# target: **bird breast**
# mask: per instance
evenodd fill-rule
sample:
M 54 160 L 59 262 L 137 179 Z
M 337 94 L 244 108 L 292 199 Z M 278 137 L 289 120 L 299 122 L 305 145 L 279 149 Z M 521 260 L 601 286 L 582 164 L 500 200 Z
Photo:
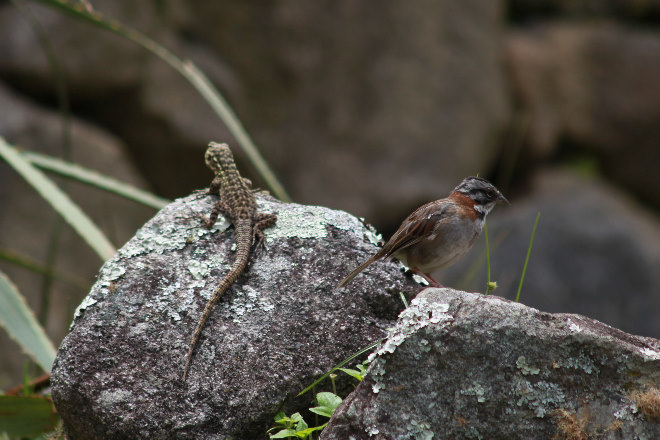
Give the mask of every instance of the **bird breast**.
M 483 227 L 483 220 L 479 219 L 473 220 L 467 216 L 457 215 L 438 223 L 431 234 L 422 241 L 413 246 L 404 249 L 393 255 L 410 268 L 415 267 L 424 273 L 430 273 L 450 265 L 467 253 L 475 243 Z

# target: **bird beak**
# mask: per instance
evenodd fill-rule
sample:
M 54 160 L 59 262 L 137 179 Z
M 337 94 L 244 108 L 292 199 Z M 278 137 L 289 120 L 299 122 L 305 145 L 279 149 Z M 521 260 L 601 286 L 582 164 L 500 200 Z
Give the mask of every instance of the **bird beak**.
M 505 202 L 510 205 L 510 203 L 501 193 L 498 198 L 498 200 L 501 200 Z

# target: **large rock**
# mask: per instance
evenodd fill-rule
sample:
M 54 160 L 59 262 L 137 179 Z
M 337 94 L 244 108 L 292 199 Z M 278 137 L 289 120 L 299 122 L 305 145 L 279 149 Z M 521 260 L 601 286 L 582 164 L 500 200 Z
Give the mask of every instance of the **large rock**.
M 56 8 L 33 4 L 29 8 L 31 17 L 39 23 L 39 32 L 23 17 L 24 13 L 14 5 L 6 4 L 0 6 L 0 72 L 16 84 L 39 94 L 54 93 L 53 81 L 54 67 L 45 52 L 51 48 L 57 61 L 57 66 L 69 87 L 68 93 L 82 100 L 110 98 L 113 93 L 134 87 L 141 74 L 143 60 L 149 56 L 145 50 L 133 42 L 66 15 Z M 155 1 L 140 2 L 101 0 L 94 3 L 94 7 L 110 18 L 146 31 L 157 24 L 157 15 Z M 46 35 L 49 45 L 45 47 L 40 35 Z M 98 100 L 100 106 L 108 103 Z
M 417 296 L 374 356 L 366 378 L 336 411 L 321 436 L 321 440 L 460 439 L 607 439 L 660 438 L 660 422 L 644 414 L 660 407 L 660 394 L 653 390 L 660 382 L 660 341 L 631 335 L 580 315 L 550 314 L 493 296 L 486 296 L 447 289 L 427 289 Z
M 571 144 L 573 154 L 577 149 L 594 155 L 608 178 L 617 181 L 656 206 L 660 206 L 660 173 L 655 172 L 660 159 L 660 87 L 652 86 L 660 75 L 660 37 L 656 32 L 627 27 L 614 23 L 568 23 L 556 22 L 540 26 L 518 29 L 510 33 L 508 40 L 508 51 L 514 88 L 522 112 L 528 116 L 528 143 L 536 156 L 549 156 L 562 145 Z
M 414 294 L 419 286 L 401 273 L 398 264 L 388 263 L 376 265 L 348 289 L 335 290 L 337 282 L 360 260 L 374 252 L 375 246 L 363 237 L 372 234 L 353 215 L 320 207 L 281 204 L 270 198 L 259 198 L 260 210 L 278 213 L 277 225 L 266 230 L 267 249 L 258 252 L 244 275 L 225 293 L 208 321 L 195 354 L 186 384 L 180 380 L 191 335 L 208 298 L 231 265 L 233 234 L 221 220 L 213 231 L 200 227 L 199 214 L 208 214 L 216 197 L 195 195 L 174 202 L 152 219 L 101 270 L 98 281 L 79 308 L 71 330 L 59 350 L 52 374 L 53 398 L 71 439 L 198 439 L 203 438 L 262 439 L 278 409 L 297 410 L 308 405 L 311 397 L 293 402 L 293 397 L 314 379 L 359 348 L 382 337 L 403 307 L 397 292 L 404 290 Z
M 581 176 L 569 171 L 545 170 L 529 183 L 529 193 L 513 202 L 511 206 L 501 206 L 488 217 L 488 228 L 491 246 L 491 278 L 497 281 L 499 286 L 496 294 L 511 299 L 515 298 L 536 214 L 541 214 L 521 295 L 521 302 L 548 312 L 570 312 L 585 315 L 631 333 L 660 338 L 660 295 L 660 220 L 625 194 L 598 179 Z M 448 269 L 441 279 L 445 285 L 468 290 L 485 291 L 485 258 L 471 281 L 466 284 L 462 282 L 475 260 L 484 256 L 482 239 L 480 245 L 467 258 Z

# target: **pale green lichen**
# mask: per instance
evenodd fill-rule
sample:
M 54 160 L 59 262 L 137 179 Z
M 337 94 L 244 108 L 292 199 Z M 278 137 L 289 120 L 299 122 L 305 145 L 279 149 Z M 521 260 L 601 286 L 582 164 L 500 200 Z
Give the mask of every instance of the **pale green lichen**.
M 428 302 L 418 297 L 414 299 L 410 306 L 399 315 L 399 320 L 396 326 L 390 330 L 388 337 L 382 345 L 373 355 L 381 355 L 387 353 L 393 353 L 399 345 L 403 343 L 408 337 L 422 328 L 432 324 L 446 323 L 454 317 L 446 313 L 449 308 L 448 304 Z
M 616 419 L 629 422 L 634 420 L 634 414 L 638 414 L 638 409 L 635 403 L 631 401 L 625 401 L 625 400 L 621 402 L 623 405 L 612 413 Z
M 386 360 L 382 358 L 378 358 L 376 359 L 370 359 L 370 365 L 367 371 L 369 375 L 373 380 L 372 391 L 377 394 L 381 389 L 385 389 L 385 384 L 381 381 L 385 373 L 385 368 Z
M 76 319 L 81 315 L 84 310 L 93 305 L 97 303 L 97 300 L 91 295 L 87 295 L 80 304 L 79 304 L 74 313 L 74 318 L 70 326 L 69 330 L 71 330 L 73 326 Z
M 112 409 L 116 409 L 116 407 L 125 405 L 127 402 L 131 402 L 133 395 L 131 391 L 120 389 L 110 389 L 108 390 L 103 390 L 99 395 L 97 400 L 100 406 L 105 408 Z
M 117 256 L 116 256 L 104 264 L 99 273 L 97 281 L 92 287 L 91 292 L 97 292 L 97 295 L 88 294 L 77 307 L 74 313 L 74 318 L 70 325 L 70 330 L 72 329 L 75 322 L 81 315 L 83 311 L 97 303 L 99 297 L 104 297 L 110 293 L 111 289 L 110 287 L 126 273 L 126 268 L 117 261 Z
M 431 424 L 425 421 L 419 421 L 412 419 L 409 426 L 407 427 L 408 435 L 413 435 L 415 440 L 430 440 L 434 437 L 434 433 L 430 430 Z
M 517 358 L 516 365 L 519 370 L 520 370 L 523 375 L 537 375 L 541 372 L 539 368 L 528 365 L 525 356 L 520 356 Z
M 265 313 L 269 312 L 275 308 L 275 304 L 259 295 L 259 294 L 254 288 L 244 285 L 236 288 L 235 292 L 236 298 L 240 298 L 240 300 L 234 301 L 229 305 L 229 309 L 234 316 L 233 321 L 237 323 L 241 323 L 241 319 L 245 314 L 260 310 Z
M 443 329 L 453 319 L 452 315 L 447 313 L 449 309 L 449 304 L 436 302 L 423 296 L 418 296 L 411 303 L 410 307 L 401 312 L 396 326 L 389 330 L 387 339 L 380 347 L 369 355 L 368 360 L 372 363 L 368 373 L 373 374 L 375 382 L 372 388 L 375 393 L 385 388 L 379 377 L 385 374 L 383 355 L 393 353 L 399 345 L 406 341 L 408 337 L 423 328 L 432 325 L 439 326 Z M 429 351 L 431 347 L 428 340 L 422 339 L 420 343 L 422 350 Z
M 644 348 L 640 350 L 640 352 L 644 360 L 645 361 L 649 361 L 660 360 L 660 351 L 655 350 L 648 348 Z
M 477 397 L 477 402 L 482 403 L 486 402 L 485 391 L 481 384 L 473 380 L 472 386 L 465 388 L 460 391 L 460 394 L 469 396 L 473 396 Z
M 111 265 L 108 271 L 104 274 L 103 279 L 109 281 L 115 281 L 125 274 L 126 270 L 123 266 L 115 265 Z
M 420 351 L 423 352 L 428 352 L 430 351 L 432 347 L 427 339 L 421 339 L 419 342 Z
M 553 383 L 542 381 L 535 383 L 531 383 L 525 380 L 520 379 L 518 375 L 517 383 L 515 385 L 515 393 L 520 396 L 516 403 L 518 407 L 525 406 L 534 411 L 536 417 L 542 418 L 565 401 L 565 397 L 559 386 Z
M 584 329 L 577 324 L 568 319 L 567 322 L 569 328 L 572 332 L 577 333 L 581 333 L 583 330 Z
M 377 435 L 381 432 L 375 427 L 367 427 L 366 431 L 367 433 L 370 437 L 376 435 Z
M 180 224 L 175 223 L 169 224 L 156 224 L 150 222 L 137 231 L 134 237 L 118 251 L 119 255 L 124 258 L 129 258 L 152 253 L 163 254 L 175 250 L 180 250 L 186 247 L 189 243 L 191 233 L 198 229 L 198 234 L 204 235 L 212 232 L 214 229 L 201 228 L 195 225 L 189 229 L 184 227 Z
M 592 359 L 582 351 L 578 355 L 569 357 L 564 359 L 559 359 L 554 363 L 559 367 L 569 368 L 583 371 L 588 374 L 594 373 L 598 374 L 600 370 L 596 365 Z
M 327 225 L 331 225 L 338 228 L 348 230 L 359 229 L 363 226 L 357 219 L 341 211 L 332 210 L 324 207 L 307 205 L 298 205 L 292 204 L 287 206 L 286 210 L 277 213 L 277 228 L 268 228 L 265 232 L 267 241 L 271 240 L 291 237 L 321 239 L 326 238 L 328 234 Z M 260 211 L 265 212 L 274 212 L 274 205 L 270 202 L 263 200 L 259 201 Z
M 380 245 L 383 240 L 382 235 L 377 232 L 373 226 L 365 223 L 365 219 L 361 217 L 360 219 L 359 219 L 366 228 L 365 236 L 369 242 L 375 245 Z
M 481 440 L 484 438 L 483 437 L 479 432 L 475 426 L 470 426 L 465 428 L 464 433 L 466 438 L 473 439 Z
M 191 260 L 188 264 L 187 268 L 193 278 L 198 280 L 208 276 L 210 270 L 209 265 L 205 262 L 197 260 Z

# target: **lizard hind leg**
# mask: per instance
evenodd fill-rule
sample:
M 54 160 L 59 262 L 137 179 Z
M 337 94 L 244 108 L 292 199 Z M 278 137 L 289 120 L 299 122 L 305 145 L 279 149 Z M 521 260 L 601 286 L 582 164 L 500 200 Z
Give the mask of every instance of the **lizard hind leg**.
M 263 232 L 263 230 L 271 226 L 276 222 L 277 218 L 275 214 L 265 213 L 259 213 L 255 215 L 255 221 L 253 229 L 253 242 L 257 249 L 265 249 L 265 238 Z

